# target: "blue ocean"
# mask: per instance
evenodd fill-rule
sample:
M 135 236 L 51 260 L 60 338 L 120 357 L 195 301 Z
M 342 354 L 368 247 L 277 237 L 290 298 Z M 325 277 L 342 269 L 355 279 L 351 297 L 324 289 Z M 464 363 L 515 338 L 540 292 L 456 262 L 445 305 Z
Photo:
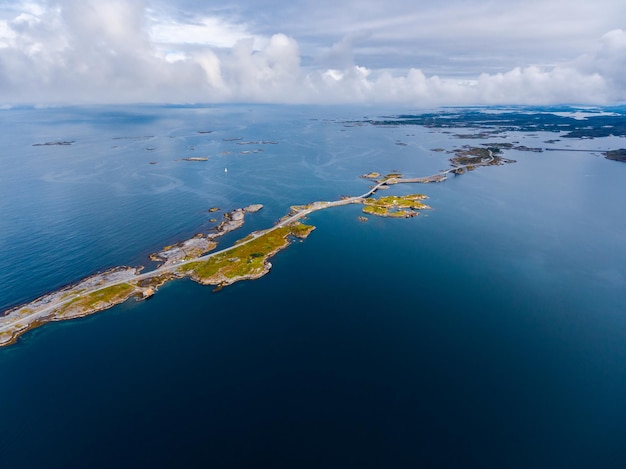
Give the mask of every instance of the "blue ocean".
M 310 236 L 272 257 L 272 271 L 260 280 L 236 283 L 216 293 L 187 279 L 167 283 L 150 301 L 131 301 L 85 318 L 46 325 L 23 335 L 15 345 L 0 349 L 0 467 L 396 468 L 590 468 L 626 468 L 626 163 L 606 160 L 598 151 L 626 147 L 623 137 L 559 141 L 560 150 L 541 153 L 505 150 L 517 163 L 477 169 L 439 184 L 393 186 L 385 194 L 425 193 L 431 209 L 412 219 L 371 218 L 363 223 L 359 205 L 314 212 L 306 222 L 317 227 Z M 418 126 L 372 126 L 366 122 L 401 110 L 358 107 L 223 105 L 215 106 L 128 106 L 2 109 L 0 117 L 0 312 L 101 270 L 123 265 L 152 267 L 148 254 L 214 227 L 212 206 L 224 212 L 259 202 L 264 209 L 248 216 L 244 227 L 220 239 L 223 248 L 252 231 L 270 227 L 294 205 L 360 194 L 372 183 L 358 176 L 373 171 L 425 177 L 449 166 L 447 150 L 492 141 L 517 141 L 530 147 L 546 147 L 556 133 L 511 131 L 488 140 L 457 138 L 450 132 Z

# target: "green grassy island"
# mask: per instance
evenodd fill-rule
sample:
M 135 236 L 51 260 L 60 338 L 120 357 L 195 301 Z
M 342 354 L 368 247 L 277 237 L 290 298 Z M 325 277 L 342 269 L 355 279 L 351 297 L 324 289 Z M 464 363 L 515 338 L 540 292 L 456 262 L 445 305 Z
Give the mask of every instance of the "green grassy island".
M 97 291 L 85 294 L 81 296 L 77 296 L 63 306 L 57 314 L 64 317 L 75 317 L 82 316 L 86 310 L 96 311 L 109 308 L 114 305 L 124 302 L 131 296 L 137 293 L 137 288 L 127 283 L 121 284 L 113 285 Z
M 431 207 L 421 202 L 428 197 L 422 194 L 411 194 L 404 196 L 387 196 L 376 199 L 372 198 L 364 199 L 363 203 L 364 205 L 363 212 L 367 214 L 385 217 L 400 218 L 409 218 L 419 215 L 419 210 L 428 209 Z
M 206 260 L 186 264 L 180 268 L 180 272 L 191 277 L 195 281 L 204 284 L 223 286 L 228 285 L 240 280 L 259 278 L 268 272 L 271 267 L 268 259 L 290 244 L 289 237 L 306 238 L 315 227 L 296 222 L 292 224 L 261 233 L 254 233 L 236 243 L 234 248 L 217 253 Z

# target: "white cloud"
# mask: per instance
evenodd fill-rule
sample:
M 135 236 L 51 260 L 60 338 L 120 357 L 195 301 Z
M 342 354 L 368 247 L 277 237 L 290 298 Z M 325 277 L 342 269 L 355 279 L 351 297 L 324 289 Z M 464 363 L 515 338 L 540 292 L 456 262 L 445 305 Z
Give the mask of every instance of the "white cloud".
M 428 74 L 418 67 L 369 67 L 360 63 L 354 47 L 372 40 L 376 33 L 351 33 L 331 44 L 303 66 L 301 46 L 295 37 L 284 34 L 253 34 L 249 23 L 236 23 L 218 15 L 198 14 L 187 20 L 159 16 L 143 2 L 124 0 L 55 0 L 48 3 L 24 3 L 0 13 L 0 63 L 0 103 L 169 102 L 209 102 L 230 101 L 350 103 L 357 102 L 395 103 L 416 106 L 433 106 L 441 104 L 544 103 L 570 102 L 598 104 L 626 100 L 626 31 L 615 29 L 604 35 L 590 51 L 576 59 L 564 60 L 554 65 L 541 67 L 527 63 L 502 71 L 478 74 L 467 80 Z M 374 31 L 400 29 L 405 20 L 387 17 L 367 23 Z M 426 11 L 428 17 L 435 18 L 441 10 Z M 432 57 L 437 57 L 437 50 L 428 50 Z
M 2 20 L 0 23 L 0 48 L 12 47 L 15 44 L 14 41 L 16 37 L 16 33 L 13 30 L 9 25 L 7 21 Z
M 626 31 L 619 29 L 615 29 L 603 35 L 597 47 L 592 53 L 586 54 L 579 58 L 575 63 L 578 68 L 587 73 L 598 73 L 606 79 L 609 85 L 610 90 L 610 94 L 609 98 L 614 101 L 622 101 L 626 100 Z
M 192 23 L 178 21 L 170 19 L 163 19 L 153 18 L 153 24 L 149 30 L 150 39 L 157 44 L 170 45 L 202 45 L 220 48 L 229 48 L 234 46 L 238 41 L 256 36 L 247 30 L 245 25 L 232 23 L 220 17 L 202 17 L 194 19 Z M 255 39 L 255 45 L 259 46 L 267 41 L 258 35 Z

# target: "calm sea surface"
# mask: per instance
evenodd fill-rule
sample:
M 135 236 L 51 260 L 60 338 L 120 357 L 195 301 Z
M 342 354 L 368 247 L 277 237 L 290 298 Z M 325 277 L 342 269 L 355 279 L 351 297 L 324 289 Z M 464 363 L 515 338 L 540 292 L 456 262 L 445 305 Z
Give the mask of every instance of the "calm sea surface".
M 395 186 L 387 194 L 425 192 L 433 209 L 407 221 L 375 218 L 360 223 L 357 205 L 311 214 L 316 230 L 272 259 L 272 273 L 257 281 L 237 283 L 217 293 L 185 279 L 169 283 L 149 301 L 128 303 L 83 319 L 44 326 L 23 336 L 15 346 L 0 349 L 0 467 L 542 467 L 626 467 L 626 164 L 606 160 L 597 153 L 559 151 L 539 153 L 507 151 L 517 164 L 484 168 L 436 185 Z M 256 229 L 270 227 L 291 205 L 363 193 L 371 183 L 357 176 L 367 172 L 400 170 L 407 176 L 429 175 L 447 166 L 448 154 L 430 150 L 483 143 L 420 127 L 383 128 L 345 123 L 395 112 L 375 109 L 254 106 L 129 107 L 0 110 L 0 310 L 22 303 L 99 270 L 119 265 L 148 265 L 147 254 L 214 226 L 207 208 L 228 210 L 258 202 L 266 207 L 221 242 L 222 247 Z M 554 147 L 593 150 L 626 147 L 624 138 L 560 141 Z M 555 134 L 512 133 L 488 141 L 518 141 L 526 146 L 544 146 Z M 67 146 L 32 146 L 55 141 L 75 141 Z M 186 157 L 209 157 L 206 162 L 181 161 Z

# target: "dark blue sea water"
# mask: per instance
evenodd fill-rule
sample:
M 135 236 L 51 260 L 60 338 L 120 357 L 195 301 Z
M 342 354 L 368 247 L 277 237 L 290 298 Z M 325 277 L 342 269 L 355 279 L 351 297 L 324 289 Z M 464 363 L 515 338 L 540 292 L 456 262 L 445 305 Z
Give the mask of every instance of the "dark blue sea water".
M 258 281 L 237 283 L 217 293 L 186 280 L 172 282 L 146 303 L 130 302 L 84 319 L 43 326 L 22 337 L 18 344 L 0 350 L 0 467 L 568 467 L 624 467 L 626 463 L 626 282 L 626 164 L 606 160 L 597 153 L 560 151 L 539 153 L 509 152 L 516 164 L 480 169 L 437 185 L 394 187 L 389 193 L 426 192 L 433 210 L 411 220 L 359 219 L 360 207 L 348 206 L 310 215 L 309 222 L 317 227 L 310 237 L 275 256 L 271 273 Z M 13 109 L 0 111 L 0 308 L 4 309 L 114 265 L 146 265 L 148 253 L 210 227 L 208 207 L 230 209 L 259 202 L 266 208 L 250 216 L 242 232 L 229 235 L 223 246 L 252 230 L 268 227 L 294 204 L 364 193 L 369 183 L 357 176 L 366 172 L 399 170 L 408 175 L 427 175 L 446 167 L 449 155 L 429 150 L 479 144 L 432 129 L 355 126 L 343 122 L 389 114 L 395 110 L 260 106 Z M 623 138 L 566 141 L 574 149 L 624 148 Z M 555 134 L 509 132 L 505 140 L 538 147 Z M 244 141 L 272 140 L 278 144 L 241 145 L 225 139 L 242 137 Z M 31 146 L 39 142 L 75 140 L 72 146 Z M 180 161 L 189 156 L 208 156 L 207 162 Z

